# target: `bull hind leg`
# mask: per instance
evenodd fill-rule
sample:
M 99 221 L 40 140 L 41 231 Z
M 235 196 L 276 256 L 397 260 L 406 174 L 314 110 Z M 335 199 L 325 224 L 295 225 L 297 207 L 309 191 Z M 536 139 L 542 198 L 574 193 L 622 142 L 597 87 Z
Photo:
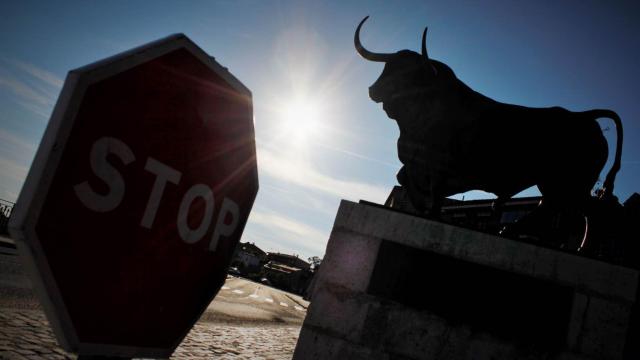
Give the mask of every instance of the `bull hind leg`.
M 538 186 L 543 196 L 542 205 L 552 217 L 549 232 L 552 241 L 558 245 L 562 245 L 576 251 L 586 236 L 586 225 L 590 202 L 592 199 L 591 192 L 607 159 L 607 145 L 596 122 L 586 127 L 577 128 L 573 137 L 564 144 L 564 151 L 554 154 L 549 153 L 546 158 L 550 160 L 545 172 L 545 176 L 539 181 Z
M 577 250 L 580 246 L 585 237 L 587 208 L 591 198 L 591 190 L 597 179 L 597 173 L 593 167 L 584 168 L 578 171 L 575 167 L 567 166 L 567 172 L 558 170 L 560 167 L 548 172 L 550 178 L 538 181 L 537 185 L 542 195 L 542 200 L 536 209 L 524 216 L 515 223 L 507 226 L 499 234 L 512 238 L 524 239 L 552 246 Z M 499 196 L 497 201 L 499 206 L 505 196 Z
M 502 216 L 504 208 L 505 203 L 515 195 L 532 186 L 523 186 L 522 188 L 512 189 L 509 191 L 504 191 L 500 193 L 496 192 L 495 195 L 498 197 L 491 203 L 491 209 L 495 216 Z M 504 236 L 510 238 L 519 238 L 527 232 L 520 228 L 524 227 L 521 222 L 528 215 L 526 215 L 516 220 L 514 223 L 506 224 L 498 231 L 498 235 Z
M 591 191 L 598 179 L 599 174 L 606 161 L 606 143 L 602 144 L 573 144 L 572 148 L 553 157 L 553 153 L 548 155 L 551 160 L 537 184 L 545 202 L 550 206 L 559 210 L 570 209 L 584 209 L 591 196 Z M 605 147 L 598 152 L 598 145 Z
M 586 238 L 588 206 L 591 200 L 591 191 L 597 179 L 597 174 L 588 176 L 584 173 L 582 177 L 560 176 L 550 183 L 542 183 L 538 185 L 543 198 L 540 207 L 536 210 L 538 218 L 536 226 L 540 227 L 539 231 L 543 234 L 544 241 L 555 246 L 572 250 L 578 250 Z

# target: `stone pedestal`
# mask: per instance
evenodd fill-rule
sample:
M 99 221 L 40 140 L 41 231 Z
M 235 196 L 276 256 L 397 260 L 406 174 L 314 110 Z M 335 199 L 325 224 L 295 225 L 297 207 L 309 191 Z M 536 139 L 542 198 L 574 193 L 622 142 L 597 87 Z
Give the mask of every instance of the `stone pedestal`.
M 343 201 L 339 209 L 312 297 L 312 301 L 294 355 L 294 359 L 519 359 L 621 359 L 630 356 L 632 344 L 640 341 L 629 336 L 638 283 L 638 271 L 567 253 L 468 230 L 374 206 Z

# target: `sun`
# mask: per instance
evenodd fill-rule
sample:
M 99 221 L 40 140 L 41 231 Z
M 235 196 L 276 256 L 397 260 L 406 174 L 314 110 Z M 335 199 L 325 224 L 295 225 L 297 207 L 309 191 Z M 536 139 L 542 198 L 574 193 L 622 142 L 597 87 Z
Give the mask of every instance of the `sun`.
M 319 123 L 321 116 L 321 110 L 317 103 L 308 98 L 298 97 L 283 105 L 281 122 L 283 134 L 284 132 L 291 143 L 298 145 L 302 145 L 318 136 L 321 129 Z

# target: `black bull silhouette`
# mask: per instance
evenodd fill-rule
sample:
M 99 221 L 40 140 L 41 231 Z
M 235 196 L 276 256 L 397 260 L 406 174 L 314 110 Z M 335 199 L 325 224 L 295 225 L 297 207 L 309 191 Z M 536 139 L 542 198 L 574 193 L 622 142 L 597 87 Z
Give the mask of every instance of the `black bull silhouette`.
M 453 71 L 443 63 L 429 58 L 426 46 L 426 27 L 422 39 L 422 54 L 407 50 L 386 54 L 369 52 L 360 43 L 360 30 L 367 17 L 358 25 L 354 38 L 355 46 L 359 54 L 368 60 L 386 63 L 382 74 L 369 89 L 371 99 L 378 103 L 382 102 L 385 113 L 399 124 L 398 156 L 403 165 L 396 178 L 406 190 L 412 204 L 419 211 L 438 215 L 443 198 L 470 190 L 482 190 L 495 194 L 498 205 L 524 189 L 537 185 L 543 196 L 544 204 L 557 209 L 583 209 L 591 198 L 591 192 L 608 157 L 607 143 L 596 120 L 603 117 L 612 119 L 616 124 L 617 140 L 615 159 L 598 194 L 602 198 L 612 198 L 615 176 L 620 167 L 622 140 L 622 122 L 615 112 L 608 110 L 596 110 L 573 112 L 560 107 L 533 108 L 497 102 L 471 89 L 456 77 Z

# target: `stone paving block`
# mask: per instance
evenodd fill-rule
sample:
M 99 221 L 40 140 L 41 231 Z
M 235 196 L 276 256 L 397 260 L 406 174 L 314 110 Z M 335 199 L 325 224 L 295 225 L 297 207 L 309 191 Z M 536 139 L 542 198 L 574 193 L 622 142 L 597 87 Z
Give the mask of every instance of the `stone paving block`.
M 385 324 L 380 326 L 387 326 L 395 328 L 393 332 L 381 332 L 383 336 L 381 344 L 385 351 L 390 353 L 402 355 L 406 357 L 415 359 L 420 358 L 437 358 L 442 349 L 448 342 L 441 340 L 446 339 L 445 334 L 447 331 L 451 331 L 444 320 L 430 314 L 404 310 L 396 306 L 388 310 Z
M 329 283 L 323 283 L 322 287 L 317 289 L 310 307 L 317 307 L 323 311 L 313 311 L 309 312 L 305 321 L 310 325 L 324 328 L 330 331 L 344 331 L 347 337 L 356 339 L 361 337 L 365 320 L 369 309 L 369 304 L 366 299 L 366 296 L 357 296 L 359 293 L 338 285 L 332 285 L 326 288 L 324 286 Z
M 375 239 L 339 229 L 334 229 L 331 236 L 337 236 L 341 238 L 347 238 L 349 241 L 336 242 L 333 247 L 327 249 L 323 266 L 331 269 L 334 271 L 320 272 L 318 282 L 325 283 L 330 283 L 338 286 L 342 286 L 353 291 L 365 291 L 368 284 L 367 280 L 370 276 L 373 266 L 373 262 L 377 255 L 380 239 Z
M 295 360 L 318 359 L 342 359 L 346 356 L 361 357 L 365 352 L 370 358 L 381 357 L 414 359 L 433 358 L 462 359 L 622 359 L 638 287 L 639 271 L 561 251 L 481 233 L 401 213 L 380 207 L 343 201 L 339 208 L 305 322 L 294 355 Z
M 294 355 L 294 359 L 320 360 L 333 359 L 366 360 L 391 360 L 390 355 L 372 351 L 371 349 L 331 336 L 311 327 L 304 327 L 301 333 L 300 342 L 296 347 Z
M 587 302 L 582 330 L 578 340 L 579 348 L 581 352 L 595 355 L 604 358 L 618 358 L 622 357 L 628 324 L 625 320 L 630 318 L 631 308 L 631 304 L 614 303 L 609 300 L 600 298 L 595 296 L 590 296 Z

